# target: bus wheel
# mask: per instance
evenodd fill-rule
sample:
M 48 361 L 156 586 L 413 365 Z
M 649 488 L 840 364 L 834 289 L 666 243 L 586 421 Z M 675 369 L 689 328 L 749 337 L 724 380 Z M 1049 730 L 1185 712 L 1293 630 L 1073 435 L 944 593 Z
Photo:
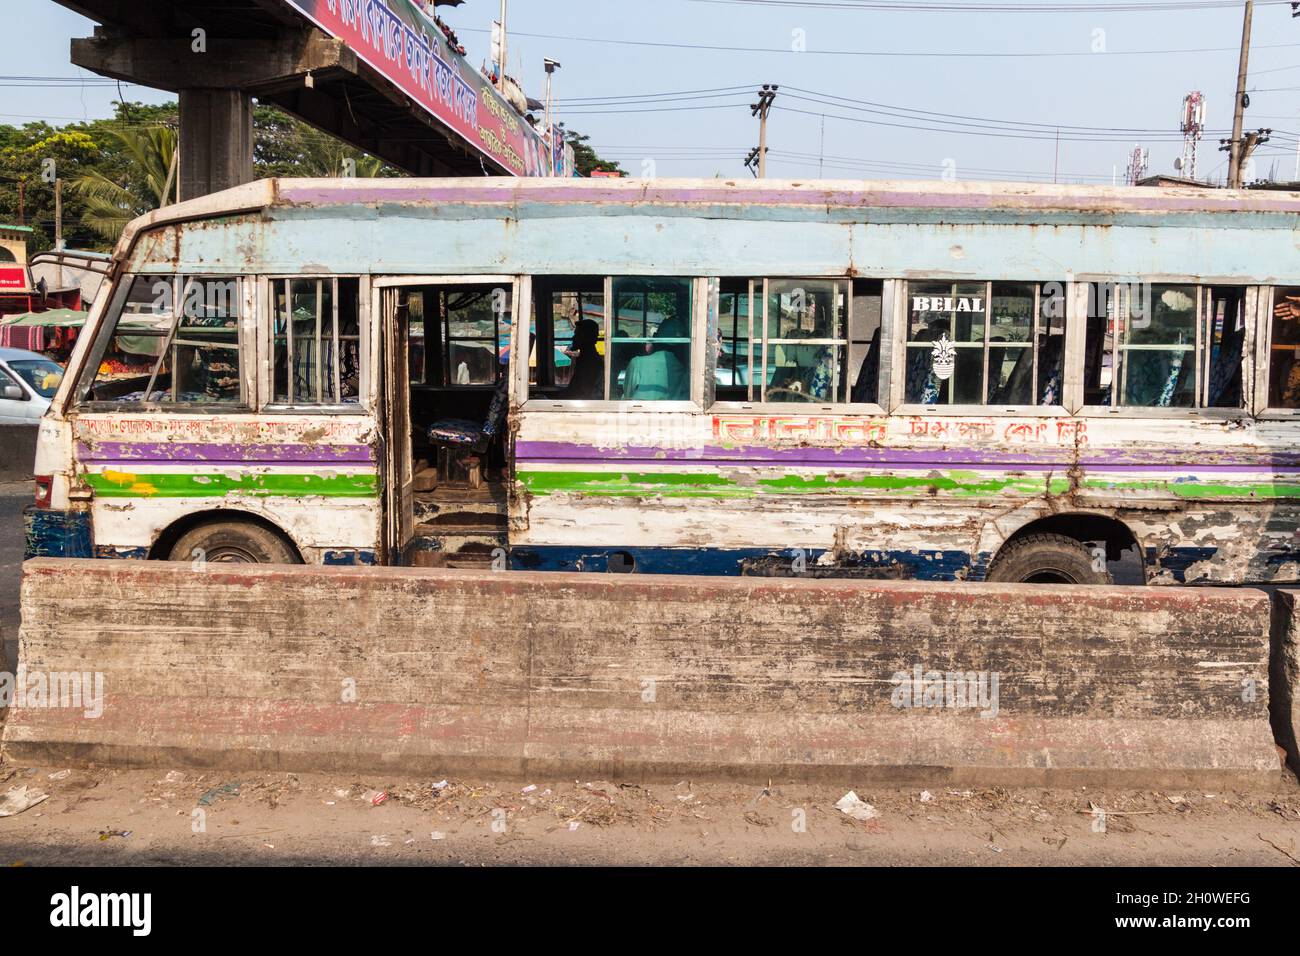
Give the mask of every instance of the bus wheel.
M 986 577 L 986 581 L 1009 583 L 1040 583 L 1103 585 L 1112 583 L 1112 578 L 1102 561 L 1102 570 L 1097 570 L 1095 558 L 1083 542 L 1059 534 L 1033 534 L 1014 541 L 1007 545 L 994 561 Z
M 168 555 L 169 561 L 203 561 L 217 563 L 243 563 L 296 564 L 302 562 L 293 547 L 273 531 L 253 523 L 237 521 L 216 521 L 193 528 L 178 539 Z

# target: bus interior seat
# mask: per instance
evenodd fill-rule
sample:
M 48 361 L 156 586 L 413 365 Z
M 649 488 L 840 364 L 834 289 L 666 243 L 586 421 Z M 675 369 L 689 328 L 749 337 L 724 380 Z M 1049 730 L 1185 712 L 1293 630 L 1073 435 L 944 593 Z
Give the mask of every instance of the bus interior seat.
M 424 433 L 433 450 L 445 452 L 448 458 L 459 458 L 466 464 L 470 487 L 478 487 L 482 482 L 481 460 L 489 451 L 502 431 L 508 407 L 508 378 L 503 376 L 493 395 L 485 417 L 481 422 L 466 419 L 446 418 L 434 421 Z

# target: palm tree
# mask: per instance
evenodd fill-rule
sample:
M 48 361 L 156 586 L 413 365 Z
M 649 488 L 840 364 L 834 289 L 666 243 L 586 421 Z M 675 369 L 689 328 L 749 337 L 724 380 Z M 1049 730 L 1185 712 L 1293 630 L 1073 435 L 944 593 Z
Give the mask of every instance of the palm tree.
M 83 219 L 86 225 L 110 241 L 115 241 L 130 220 L 166 204 L 174 196 L 178 138 L 175 130 L 164 125 L 116 130 L 110 133 L 121 145 L 127 162 L 119 181 L 98 169 L 91 170 L 71 182 L 70 187 L 82 198 L 85 208 Z

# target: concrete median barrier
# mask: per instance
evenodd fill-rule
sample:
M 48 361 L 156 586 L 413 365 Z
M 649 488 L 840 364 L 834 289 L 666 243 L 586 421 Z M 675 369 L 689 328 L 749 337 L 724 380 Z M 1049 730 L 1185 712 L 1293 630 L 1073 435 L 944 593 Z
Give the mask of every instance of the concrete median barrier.
M 1294 773 L 1300 776 L 1300 618 L 1296 615 L 1300 608 L 1300 590 L 1276 590 L 1273 595 L 1273 642 L 1270 672 L 1270 709 L 1276 741 L 1287 752 L 1287 764 Z
M 402 769 L 408 772 L 637 777 L 725 776 L 1042 785 L 1178 785 L 1211 777 L 1263 781 L 1281 769 L 1268 714 L 1269 598 L 1254 590 L 1123 588 L 356 568 L 230 566 L 40 559 L 24 567 L 20 652 L 28 689 L 55 675 L 102 675 L 102 700 L 80 707 L 17 697 L 3 729 L 6 752 L 17 761 L 210 766 L 231 769 Z
M 34 462 L 38 431 L 37 423 L 26 425 L 0 425 L 0 482 L 23 481 L 31 479 L 34 473 Z

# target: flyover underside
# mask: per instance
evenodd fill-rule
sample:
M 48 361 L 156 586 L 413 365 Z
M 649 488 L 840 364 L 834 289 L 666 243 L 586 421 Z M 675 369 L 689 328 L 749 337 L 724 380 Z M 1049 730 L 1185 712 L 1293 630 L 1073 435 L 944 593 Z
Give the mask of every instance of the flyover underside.
M 418 106 L 392 82 L 360 60 L 347 45 L 326 35 L 279 0 L 176 0 L 167 4 L 143 4 L 135 0 L 56 0 L 101 24 L 94 37 L 72 41 L 72 63 L 98 74 L 179 94 L 181 103 L 181 199 L 239 185 L 253 178 L 251 143 L 245 146 L 250 98 L 275 105 L 321 130 L 416 176 L 499 175 L 509 171 L 480 153 Z M 196 49 L 194 30 L 204 30 L 202 49 Z M 213 152 L 212 143 L 227 138 L 230 146 Z
M 299 770 L 400 768 L 409 772 L 597 773 L 625 777 L 733 776 L 1053 785 L 1186 785 L 1189 781 L 1276 779 L 1280 764 L 1269 721 L 1269 597 L 1258 591 L 987 585 L 297 567 L 256 567 L 43 559 L 25 566 L 19 651 L 29 688 L 38 675 L 102 673 L 102 706 L 16 698 L 4 729 L 5 749 L 16 760 Z M 1275 716 L 1291 715 L 1291 671 L 1277 669 Z

